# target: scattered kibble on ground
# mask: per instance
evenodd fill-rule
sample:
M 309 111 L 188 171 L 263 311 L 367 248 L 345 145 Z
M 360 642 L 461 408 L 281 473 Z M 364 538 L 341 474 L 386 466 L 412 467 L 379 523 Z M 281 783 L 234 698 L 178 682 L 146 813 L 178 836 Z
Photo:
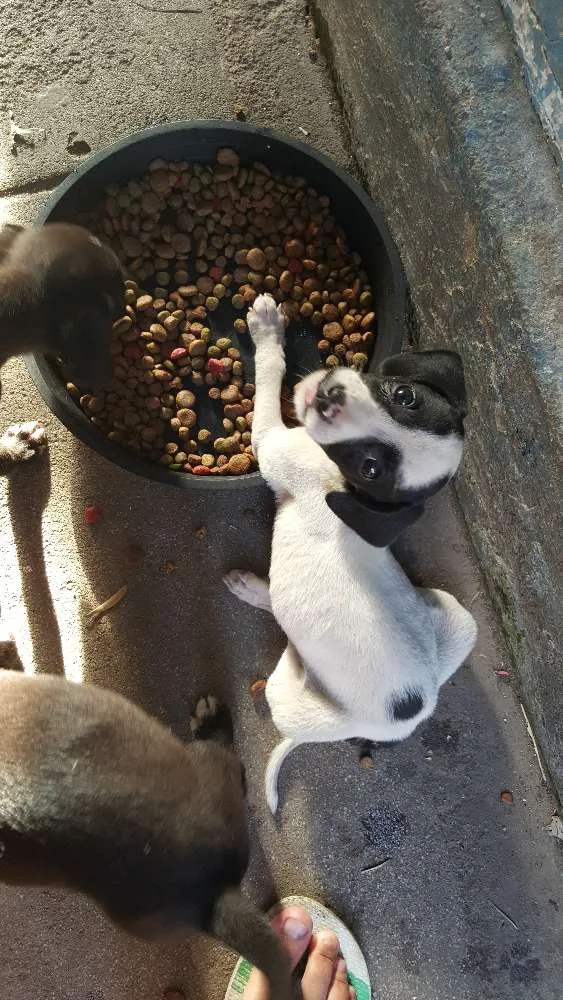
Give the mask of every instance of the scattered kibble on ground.
M 88 525 L 94 525 L 99 522 L 103 515 L 103 511 L 101 507 L 97 505 L 88 505 L 84 511 L 84 522 Z

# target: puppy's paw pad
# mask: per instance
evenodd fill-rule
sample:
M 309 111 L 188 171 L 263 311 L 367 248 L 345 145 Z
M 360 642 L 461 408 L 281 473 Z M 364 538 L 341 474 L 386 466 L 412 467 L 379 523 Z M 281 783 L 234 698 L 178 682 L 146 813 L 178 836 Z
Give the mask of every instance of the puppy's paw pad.
M 249 330 L 256 345 L 270 339 L 283 346 L 285 342 L 285 328 L 287 324 L 287 319 L 281 305 L 277 306 L 271 295 L 261 294 L 256 299 L 247 316 Z
M 40 449 L 46 445 L 47 439 L 45 428 L 36 421 L 30 421 L 9 426 L 0 439 L 0 453 L 14 461 L 26 461 L 32 458 Z

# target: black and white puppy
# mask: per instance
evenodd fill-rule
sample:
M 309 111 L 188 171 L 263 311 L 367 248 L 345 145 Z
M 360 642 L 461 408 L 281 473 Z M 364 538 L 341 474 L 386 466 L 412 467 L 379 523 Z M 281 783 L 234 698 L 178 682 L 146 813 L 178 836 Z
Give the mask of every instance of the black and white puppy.
M 113 322 L 123 313 L 123 273 L 115 254 L 84 228 L 70 224 L 52 223 L 39 228 L 26 230 L 16 226 L 5 226 L 0 232 L 0 369 L 10 357 L 36 351 L 59 357 L 70 364 L 76 381 L 91 388 L 102 387 L 111 377 L 110 341 Z M 45 441 L 45 431 L 35 421 L 10 427 L 0 439 L 0 458 L 6 466 L 11 462 L 30 459 Z
M 444 351 L 416 353 L 389 358 L 376 376 L 362 376 L 352 369 L 322 370 L 304 379 L 295 391 L 295 409 L 302 426 L 290 430 L 282 423 L 280 392 L 284 371 L 284 315 L 270 296 L 259 296 L 247 318 L 256 349 L 256 395 L 252 438 L 262 474 L 276 495 L 278 507 L 274 527 L 269 582 L 234 569 L 224 582 L 240 599 L 272 611 L 288 638 L 288 646 L 267 683 L 266 695 L 275 725 L 284 738 L 271 755 L 266 773 L 266 795 L 271 810 L 276 811 L 278 772 L 285 758 L 298 743 L 356 739 L 384 742 L 403 740 L 434 711 L 440 686 L 464 661 L 476 642 L 476 622 L 452 595 L 440 590 L 414 588 L 388 548 L 403 528 L 421 515 L 424 500 L 453 477 L 462 456 L 465 393 L 462 366 L 458 356 Z
M 242 767 L 231 746 L 232 733 L 229 713 L 212 698 L 200 699 L 191 725 L 196 741 L 184 746 L 169 730 L 127 700 L 108 691 L 46 675 L 32 677 L 10 670 L 0 670 L 0 881 L 12 884 L 62 884 L 90 895 L 118 925 L 139 936 L 182 935 L 192 930 L 208 932 L 251 960 L 269 977 L 272 1000 L 290 1000 L 289 964 L 266 918 L 239 890 L 249 860 Z

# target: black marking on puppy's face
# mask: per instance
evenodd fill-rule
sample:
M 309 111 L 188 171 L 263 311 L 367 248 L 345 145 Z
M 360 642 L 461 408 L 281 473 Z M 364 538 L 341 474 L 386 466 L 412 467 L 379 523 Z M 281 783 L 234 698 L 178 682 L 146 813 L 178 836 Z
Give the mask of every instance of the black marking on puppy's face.
M 378 510 L 378 505 L 391 505 L 396 506 L 420 504 L 430 496 L 442 489 L 448 480 L 447 476 L 433 482 L 426 487 L 414 490 L 400 489 L 401 457 L 399 450 L 392 445 L 372 438 L 359 438 L 322 446 L 328 456 L 339 468 L 349 487 L 351 486 L 361 494 L 359 498 L 372 510 Z
M 389 717 L 394 721 L 407 721 L 416 717 L 422 709 L 424 704 L 422 696 L 420 692 L 416 690 L 406 690 L 401 693 L 397 693 L 390 696 L 388 703 L 388 709 Z
M 376 375 L 367 374 L 364 379 L 375 401 L 383 406 L 394 419 L 405 426 L 422 430 L 441 436 L 452 433 L 463 434 L 463 420 L 467 412 L 467 403 L 463 367 L 460 356 L 454 352 L 443 350 L 434 350 L 394 355 L 382 362 Z
M 401 459 L 399 451 L 393 445 L 382 442 L 374 438 L 359 438 L 322 446 L 328 456 L 339 468 L 346 481 L 359 489 L 364 490 L 383 501 L 396 499 L 397 482 Z

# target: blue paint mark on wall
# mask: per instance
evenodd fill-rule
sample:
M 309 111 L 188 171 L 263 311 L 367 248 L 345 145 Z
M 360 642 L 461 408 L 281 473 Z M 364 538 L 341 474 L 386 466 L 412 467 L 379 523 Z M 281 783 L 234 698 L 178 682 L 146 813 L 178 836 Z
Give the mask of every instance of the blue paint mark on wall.
M 502 7 L 513 32 L 519 53 L 523 63 L 525 79 L 534 105 L 549 139 L 563 179 L 563 7 L 560 0 L 501 0 Z

